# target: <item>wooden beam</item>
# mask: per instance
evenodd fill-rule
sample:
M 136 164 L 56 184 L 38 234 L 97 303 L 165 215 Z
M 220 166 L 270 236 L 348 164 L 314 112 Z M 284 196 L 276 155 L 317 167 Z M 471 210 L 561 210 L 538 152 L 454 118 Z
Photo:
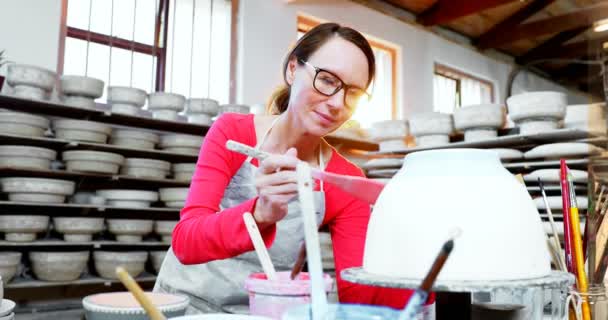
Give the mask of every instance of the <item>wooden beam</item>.
M 559 47 L 554 50 L 548 50 L 543 52 L 543 59 L 559 58 L 568 59 L 579 58 L 585 56 L 594 56 L 599 53 L 602 47 L 603 43 L 608 42 L 608 35 L 588 41 L 578 41 L 574 43 L 563 45 Z
M 523 65 L 535 60 L 542 59 L 548 56 L 554 52 L 559 52 L 561 49 L 563 43 L 568 41 L 584 32 L 589 29 L 592 25 L 587 25 L 589 26 L 585 26 L 562 32 L 554 36 L 540 45 L 530 50 L 521 56 L 516 58 L 516 62 Z
M 523 39 L 528 39 L 550 34 L 554 34 L 590 25 L 597 21 L 608 17 L 608 3 L 605 3 L 590 7 L 565 14 L 523 24 L 511 30 L 507 30 L 498 36 L 491 38 L 487 38 L 483 43 L 484 48 L 494 48 Z
M 418 15 L 417 22 L 423 25 L 428 26 L 441 25 L 464 16 L 495 7 L 507 3 L 515 1 L 513 0 L 486 0 L 482 1 L 460 0 L 438 0 L 433 6 Z
M 556 0 L 535 0 L 515 13 L 496 25 L 476 39 L 474 42 L 479 49 L 487 49 L 492 47 L 492 42 L 495 38 L 500 37 L 504 34 L 512 30 L 530 17 L 542 10 L 547 6 L 553 3 Z

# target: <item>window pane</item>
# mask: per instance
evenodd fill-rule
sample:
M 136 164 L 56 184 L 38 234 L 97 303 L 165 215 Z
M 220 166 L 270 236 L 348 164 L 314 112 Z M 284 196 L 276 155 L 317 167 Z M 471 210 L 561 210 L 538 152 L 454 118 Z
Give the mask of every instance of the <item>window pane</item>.
M 393 63 L 391 55 L 388 51 L 377 48 L 373 48 L 376 61 L 376 77 L 374 81 L 370 86 L 368 90 L 372 95 L 371 101 L 367 103 L 361 103 L 352 118 L 360 123 L 362 127 L 371 127 L 371 123 L 392 119 L 392 106 L 393 92 L 392 83 Z
M 434 111 L 443 113 L 447 113 L 451 114 L 457 106 L 457 81 L 453 79 L 437 74 L 435 74 L 434 79 Z
M 69 0 L 67 8 L 68 8 L 67 17 L 67 25 L 73 27 L 81 29 L 86 30 L 88 29 L 89 13 L 90 0 Z
M 67 37 L 66 40 L 65 46 L 64 67 L 63 71 L 65 75 L 84 75 L 86 67 L 86 42 L 78 39 Z

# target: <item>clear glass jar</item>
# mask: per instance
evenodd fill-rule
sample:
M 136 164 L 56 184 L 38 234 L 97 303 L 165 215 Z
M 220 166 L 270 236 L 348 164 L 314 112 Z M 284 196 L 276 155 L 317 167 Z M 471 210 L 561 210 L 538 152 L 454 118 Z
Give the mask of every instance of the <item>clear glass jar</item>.
M 596 284 L 589 286 L 588 293 L 581 293 L 575 290 L 584 300 L 588 301 L 590 309 L 591 315 L 591 320 L 604 320 L 608 319 L 608 296 L 606 288 L 603 284 Z

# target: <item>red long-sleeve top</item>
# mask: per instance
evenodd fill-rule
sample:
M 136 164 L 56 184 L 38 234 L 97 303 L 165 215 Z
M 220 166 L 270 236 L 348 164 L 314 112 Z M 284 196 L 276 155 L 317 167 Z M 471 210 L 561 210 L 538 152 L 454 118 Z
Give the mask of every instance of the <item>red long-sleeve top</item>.
M 207 133 L 200 151 L 195 172 L 192 179 L 186 203 L 180 214 L 180 220 L 173 232 L 172 247 L 177 258 L 184 264 L 197 264 L 233 257 L 254 249 L 242 218 L 243 213 L 254 211 L 257 197 L 248 200 L 236 206 L 220 211 L 219 204 L 230 181 L 246 159 L 244 155 L 227 150 L 225 146 L 227 140 L 234 140 L 252 146 L 257 145 L 253 115 L 225 113 L 219 117 Z M 322 224 L 329 226 L 333 244 L 339 299 L 344 303 L 357 303 L 383 305 L 401 309 L 411 294 L 410 290 L 388 289 L 354 284 L 342 280 L 339 273 L 345 268 L 362 266 L 364 245 L 370 213 L 370 206 L 364 202 L 355 198 L 333 185 L 326 183 L 324 186 L 326 211 Z M 363 176 L 362 171 L 334 150 L 325 168 L 328 172 L 357 176 Z M 267 248 L 272 246 L 277 226 L 272 226 L 261 232 Z

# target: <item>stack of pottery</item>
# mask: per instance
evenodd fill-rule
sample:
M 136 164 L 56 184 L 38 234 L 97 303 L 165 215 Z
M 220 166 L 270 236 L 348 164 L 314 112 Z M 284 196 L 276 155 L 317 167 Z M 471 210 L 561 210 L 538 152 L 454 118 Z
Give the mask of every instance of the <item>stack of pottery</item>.
M 107 219 L 108 229 L 111 233 L 115 235 L 118 242 L 134 243 L 141 242 L 144 235 L 146 235 L 152 232 L 154 224 L 154 220 L 130 219 Z
M 68 242 L 88 242 L 92 240 L 93 235 L 104 230 L 104 218 L 84 217 L 53 217 L 53 225 L 55 230 L 63 235 L 64 240 Z
M 250 107 L 246 105 L 238 104 L 226 104 L 220 106 L 220 115 L 224 113 L 234 113 L 249 114 L 250 112 Z
M 604 149 L 588 143 L 578 142 L 562 142 L 558 143 L 552 143 L 540 145 L 533 148 L 524 153 L 524 158 L 531 159 L 543 158 L 549 160 L 557 160 L 563 158 L 574 158 L 587 157 L 601 154 L 606 150 Z
M 178 121 L 179 119 L 178 113 L 184 109 L 185 97 L 181 95 L 173 93 L 160 92 L 156 92 L 148 95 L 148 104 L 147 109 L 152 112 L 153 118 L 165 120 L 170 121 Z
M 62 154 L 62 158 L 66 165 L 68 171 L 103 173 L 114 174 L 118 173 L 120 166 L 122 166 L 125 160 L 122 155 L 108 152 L 81 150 L 75 150 L 73 151 L 64 151 Z
M 70 199 L 71 204 L 72 203 L 79 204 L 92 205 L 101 206 L 105 205 L 106 201 L 105 197 L 100 196 L 93 192 L 79 191 L 74 194 Z
M 607 133 L 607 128 L 606 103 L 595 103 L 593 104 L 571 105 L 567 106 L 566 115 L 564 119 L 564 128 L 572 128 L 584 130 L 595 134 L 606 135 Z
M 167 253 L 166 249 L 161 251 L 150 251 L 149 254 L 152 261 L 152 265 L 157 275 L 161 267 Z
M 65 119 L 61 120 L 53 120 L 53 127 L 57 138 L 63 139 L 97 143 L 106 143 L 107 139 L 111 132 L 111 127 L 105 124 L 90 121 L 76 120 L 70 120 Z
M 213 119 L 219 112 L 220 108 L 219 104 L 216 100 L 205 98 L 189 98 L 186 104 L 185 113 L 187 115 L 189 123 L 193 123 L 210 126 L 212 123 Z
M 123 147 L 137 149 L 154 149 L 156 144 L 159 142 L 159 136 L 154 133 L 137 130 L 119 129 L 113 129 L 110 140 L 110 144 Z
M 160 137 L 160 148 L 165 151 L 170 152 L 192 155 L 198 155 L 198 153 L 203 141 L 203 137 L 193 135 L 181 134 L 167 134 Z
M 389 151 L 402 150 L 408 147 L 405 140 L 408 133 L 407 123 L 403 120 L 388 120 L 373 123 L 371 128 L 369 131 L 371 139 L 379 143 L 379 147 L 380 151 Z
M 100 276 L 107 279 L 117 279 L 115 271 L 116 267 L 121 266 L 133 277 L 139 276 L 144 270 L 146 261 L 148 257 L 148 253 L 144 251 L 118 252 L 112 251 L 95 251 L 93 254 L 95 269 Z
M 499 157 L 502 162 L 507 162 L 511 161 L 520 160 L 524 158 L 524 153 L 521 151 L 516 149 L 502 148 L 494 148 L 492 149 L 487 149 L 497 153 Z
M 561 171 L 558 167 L 554 169 L 541 169 L 535 170 L 523 176 L 524 181 L 528 182 L 535 183 L 540 179 L 543 183 L 548 184 L 559 184 L 561 180 Z M 573 183 L 587 183 L 588 179 L 588 172 L 583 170 L 570 169 L 569 172 L 571 175 Z
M 559 128 L 560 121 L 563 120 L 566 114 L 567 97 L 564 93 L 549 91 L 540 91 L 538 92 L 529 92 L 516 95 L 510 97 L 506 100 L 509 116 L 519 128 L 521 134 L 531 134 L 553 130 Z
M 107 204 L 110 206 L 137 208 L 146 208 L 150 207 L 151 203 L 158 201 L 158 192 L 141 190 L 117 189 L 109 189 L 105 190 L 97 190 L 96 194 L 106 199 Z
M 90 109 L 95 109 L 95 100 L 103 95 L 104 81 L 90 77 L 71 75 L 65 75 L 61 77 L 61 90 L 63 95 L 62 99 L 64 104 L 71 106 Z
M 52 161 L 56 159 L 56 152 L 53 150 L 45 148 L 16 145 L 2 145 L 0 148 L 0 167 L 22 168 L 31 169 L 50 169 Z
M 50 121 L 43 117 L 32 115 L 25 113 L 6 111 L 0 111 L 0 133 L 22 136 L 35 137 L 43 137 L 49 127 Z
M 14 320 L 15 316 L 14 310 L 16 306 L 16 304 L 14 301 L 7 299 L 4 298 L 4 286 L 2 277 L 0 277 L 0 320 Z
M 147 95 L 145 91 L 137 88 L 118 86 L 109 86 L 107 100 L 111 106 L 111 110 L 113 113 L 124 114 L 134 116 L 138 116 L 142 107 L 144 106 Z
M 0 178 L 0 185 L 2 192 L 7 193 L 10 201 L 21 201 L 43 203 L 64 203 L 66 196 L 74 194 L 75 185 L 74 181 L 70 181 L 55 179 L 20 177 L 12 177 L 8 178 Z
M 180 208 L 184 207 L 188 194 L 189 188 L 160 188 L 159 190 L 160 196 L 160 200 L 165 203 L 166 206 L 172 208 Z
M 139 303 L 130 292 L 113 292 L 109 293 L 105 293 L 90 295 L 84 298 L 82 302 L 85 310 L 86 319 L 91 320 L 113 319 L 114 320 L 143 320 L 150 319 Z M 184 315 L 189 304 L 189 299 L 185 296 L 164 293 L 152 292 L 146 292 L 145 294 L 150 302 L 168 319 L 175 319 L 180 316 Z M 197 315 L 185 318 L 193 320 L 198 319 Z
M 450 140 L 450 136 L 454 130 L 452 115 L 433 112 L 431 113 L 424 113 L 413 115 L 409 120 L 410 130 L 410 134 L 415 137 L 417 146 L 422 147 L 428 147 L 449 144 Z
M 172 234 L 173 230 L 179 221 L 163 220 L 156 220 L 155 223 L 154 229 L 155 233 L 161 236 L 163 242 L 171 243 L 172 239 Z
M 193 175 L 196 168 L 196 163 L 178 163 L 172 165 L 173 178 L 176 180 L 181 181 L 190 181 Z
M 20 265 L 22 254 L 19 252 L 10 252 L 6 251 L 4 252 L 0 252 L 0 276 L 5 284 L 9 283 L 17 273 Z
M 41 252 L 33 251 L 29 253 L 30 260 L 32 263 L 32 268 L 35 275 L 38 279 L 46 281 L 72 281 L 78 279 L 87 266 L 87 263 L 89 259 L 89 251 L 63 252 Z
M 168 176 L 171 168 L 171 163 L 165 161 L 152 159 L 134 158 L 127 158 L 124 163 L 124 165 L 121 169 L 121 174 L 135 177 L 148 178 L 163 179 Z
M 497 130 L 501 128 L 504 124 L 504 115 L 503 106 L 496 104 L 481 104 L 479 105 L 474 105 L 457 108 L 454 112 L 454 125 L 457 130 L 464 131 L 464 141 L 475 141 L 491 139 L 497 137 Z
M 13 94 L 18 97 L 35 100 L 48 100 L 55 84 L 56 74 L 49 70 L 35 66 L 20 64 L 10 64 L 8 67 L 7 78 L 7 82 L 13 89 Z
M 30 242 L 35 240 L 38 233 L 46 232 L 49 224 L 49 216 L 29 215 L 0 215 L 0 232 L 5 233 L 5 240 L 17 242 Z

